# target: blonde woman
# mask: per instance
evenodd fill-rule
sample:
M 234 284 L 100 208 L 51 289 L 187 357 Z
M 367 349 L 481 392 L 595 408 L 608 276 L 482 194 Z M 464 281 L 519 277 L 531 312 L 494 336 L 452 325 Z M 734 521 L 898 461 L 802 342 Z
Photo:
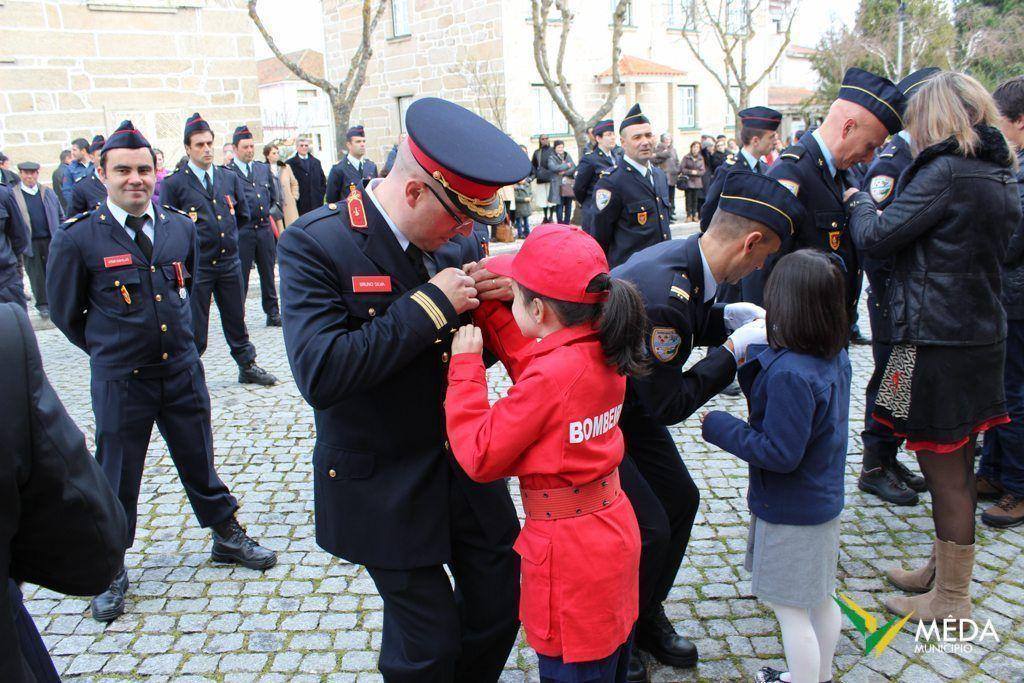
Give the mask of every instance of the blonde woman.
M 878 395 L 874 417 L 907 440 L 907 449 L 914 450 L 931 495 L 936 536 L 930 561 L 914 571 L 895 569 L 886 573 L 892 583 L 919 596 L 890 598 L 884 602 L 890 611 L 919 620 L 965 619 L 971 616 L 970 584 L 974 560 L 976 490 L 974 460 L 977 434 L 1008 421 L 1002 377 L 1005 359 L 1006 316 L 1000 301 L 1000 267 L 1010 237 L 1022 215 L 1014 176 L 1016 161 L 997 125 L 1000 118 L 992 98 L 979 82 L 963 73 L 944 72 L 926 82 L 908 105 L 904 118 L 916 157 L 899 180 L 894 201 L 879 215 L 869 195 L 848 190 L 846 207 L 855 244 L 871 258 L 891 260 L 893 268 L 883 314 L 887 317 L 894 346 Z

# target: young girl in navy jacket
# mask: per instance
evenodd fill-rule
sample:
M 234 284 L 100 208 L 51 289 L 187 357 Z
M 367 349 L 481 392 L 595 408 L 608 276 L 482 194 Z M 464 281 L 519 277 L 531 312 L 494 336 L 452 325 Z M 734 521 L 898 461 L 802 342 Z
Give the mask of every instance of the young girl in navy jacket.
M 814 250 L 800 250 L 780 259 L 767 282 L 765 300 L 768 347 L 758 354 L 752 347 L 738 375 L 749 402 L 749 422 L 719 410 L 703 416 L 703 438 L 749 463 L 748 505 L 752 515 L 745 566 L 752 574 L 752 593 L 773 609 L 780 623 L 788 673 L 764 667 L 757 675 L 758 682 L 818 683 L 831 680 L 832 659 L 840 631 L 840 609 L 833 599 L 839 550 L 839 517 L 844 505 L 844 470 L 847 447 L 851 368 L 845 348 L 849 327 L 845 311 L 844 274 L 826 253 Z

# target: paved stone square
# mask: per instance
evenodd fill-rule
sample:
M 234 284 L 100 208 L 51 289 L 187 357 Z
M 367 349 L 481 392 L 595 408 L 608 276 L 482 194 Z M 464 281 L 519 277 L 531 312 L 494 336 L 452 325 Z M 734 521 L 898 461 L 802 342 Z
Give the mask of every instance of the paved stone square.
M 125 615 L 106 627 L 91 619 L 88 601 L 26 586 L 27 604 L 64 679 L 79 681 L 379 681 L 375 660 L 381 637 L 381 602 L 365 571 L 320 551 L 313 538 L 311 453 L 315 438 L 312 413 L 292 381 L 279 328 L 265 328 L 257 297 L 249 299 L 247 310 L 259 363 L 283 380 L 273 388 L 240 386 L 215 313 L 211 317 L 210 347 L 204 358 L 213 407 L 214 436 L 219 472 L 241 502 L 240 519 L 253 536 L 279 553 L 279 565 L 265 573 L 211 564 L 209 534 L 197 526 L 163 442 L 155 429 L 140 497 L 138 537 L 126 560 L 132 584 Z M 703 495 L 690 547 L 666 608 L 680 632 L 696 641 L 701 657 L 698 669 L 686 671 L 653 665 L 652 681 L 750 681 L 760 665 L 785 668 L 775 617 L 749 594 L 749 575 L 742 568 L 747 528 L 745 463 L 702 442 L 697 416 L 671 428 L 684 459 Z M 914 636 L 909 626 L 880 657 L 863 656 L 863 638 L 846 621 L 837 654 L 837 681 L 1024 681 L 1024 528 L 997 532 L 979 524 L 977 560 L 973 588 L 976 621 L 991 620 L 1001 640 L 975 643 L 971 652 L 914 654 Z M 860 459 L 864 387 L 871 370 L 870 349 L 853 347 L 854 383 L 839 572 L 840 589 L 883 622 L 888 620 L 880 599 L 891 592 L 881 573 L 889 565 L 921 561 L 929 553 L 932 527 L 928 502 L 910 509 L 886 506 L 855 488 Z M 45 369 L 69 411 L 93 444 L 87 357 L 52 328 L 38 331 Z M 521 638 L 500 680 L 509 682 L 536 681 L 536 660 Z M 499 367 L 489 372 L 494 399 L 510 384 Z M 708 407 L 744 412 L 743 400 L 718 397 Z

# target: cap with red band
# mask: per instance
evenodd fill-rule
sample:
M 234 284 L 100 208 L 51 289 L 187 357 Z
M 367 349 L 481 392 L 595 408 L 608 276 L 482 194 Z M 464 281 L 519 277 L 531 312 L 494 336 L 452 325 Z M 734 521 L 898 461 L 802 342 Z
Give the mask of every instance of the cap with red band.
M 609 291 L 587 292 L 587 288 L 595 277 L 601 274 L 609 274 L 610 270 L 606 257 L 600 246 L 592 237 L 577 226 L 558 224 L 544 224 L 532 231 L 517 254 L 506 254 L 490 258 L 486 263 L 486 268 L 496 274 L 508 277 L 535 293 L 556 300 L 578 303 L 600 303 L 608 298 Z

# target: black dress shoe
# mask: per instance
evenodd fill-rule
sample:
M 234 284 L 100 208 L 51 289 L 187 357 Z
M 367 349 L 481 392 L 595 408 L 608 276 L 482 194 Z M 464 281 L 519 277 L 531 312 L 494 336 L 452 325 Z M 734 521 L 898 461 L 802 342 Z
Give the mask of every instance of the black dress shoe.
M 872 494 L 891 504 L 905 506 L 917 505 L 918 501 L 918 494 L 912 490 L 893 472 L 883 467 L 878 467 L 861 473 L 858 480 L 858 488 L 862 491 Z
M 211 529 L 214 542 L 211 555 L 213 562 L 238 564 L 248 568 L 258 570 L 265 570 L 274 566 L 277 561 L 276 553 L 261 546 L 247 534 L 244 529 L 233 516 L 226 522 L 216 526 Z
M 871 340 L 863 335 L 859 330 L 857 330 L 851 334 L 850 342 L 855 345 L 871 345 Z
M 742 395 L 742 390 L 738 383 L 734 379 L 726 388 L 722 390 L 722 394 L 732 397 L 736 397 Z
M 664 612 L 663 607 L 659 606 L 655 613 L 643 617 L 637 624 L 636 641 L 639 647 L 648 652 L 661 663 L 680 668 L 688 668 L 697 665 L 698 655 L 696 646 L 687 639 L 677 634 Z
M 107 591 L 93 598 L 91 605 L 92 618 L 100 622 L 111 622 L 124 613 L 125 609 L 125 597 L 129 584 L 126 569 L 122 568 L 111 584 Z
M 888 465 L 894 474 L 909 488 L 914 491 L 920 493 L 927 491 L 927 487 L 925 479 L 923 476 L 915 474 L 904 465 L 898 461 Z
M 253 362 L 249 366 L 243 367 L 239 366 L 239 383 L 246 384 L 254 384 L 266 386 L 271 386 L 277 383 L 277 378 L 265 370 L 261 368 Z
M 635 645 L 631 650 L 629 663 L 626 678 L 626 683 L 649 683 L 649 678 L 648 673 Z
M 266 327 L 282 327 L 282 321 L 280 315 L 275 313 L 267 316 L 266 323 Z

